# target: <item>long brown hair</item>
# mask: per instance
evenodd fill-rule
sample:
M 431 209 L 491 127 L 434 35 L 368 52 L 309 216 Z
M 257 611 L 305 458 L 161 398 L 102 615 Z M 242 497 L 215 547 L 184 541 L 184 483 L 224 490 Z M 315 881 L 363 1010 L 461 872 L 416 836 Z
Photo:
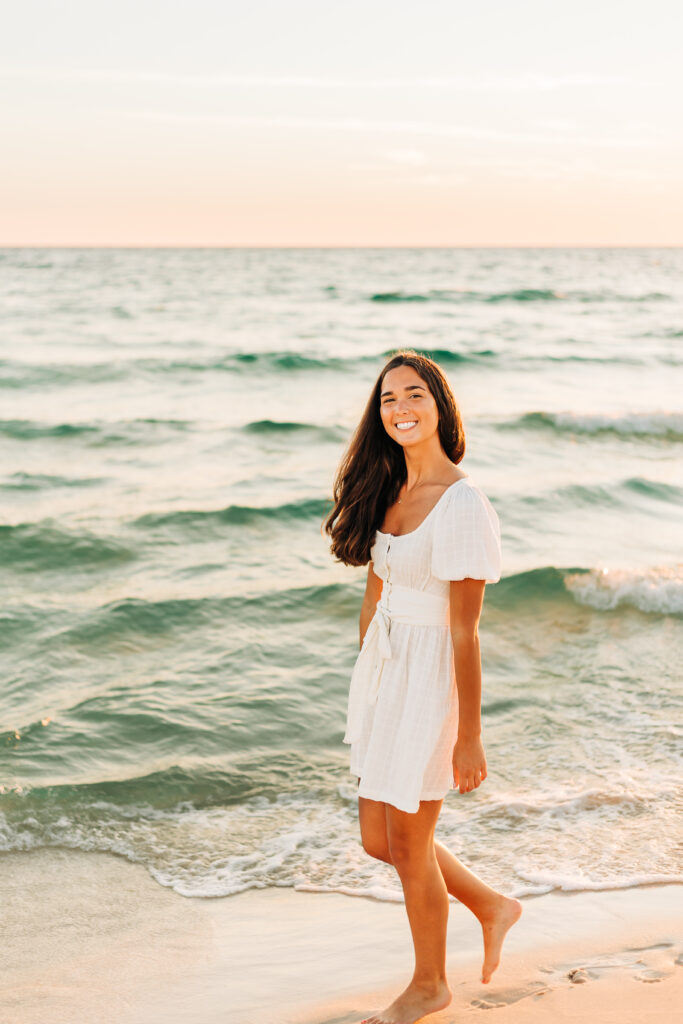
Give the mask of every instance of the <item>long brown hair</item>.
M 454 464 L 460 463 L 465 453 L 465 435 L 459 411 L 449 384 L 441 368 L 431 359 L 413 350 L 404 349 L 393 355 L 382 369 L 372 391 L 361 419 L 336 472 L 333 487 L 334 506 L 321 527 L 332 539 L 330 549 L 336 561 L 358 566 L 368 564 L 375 532 L 381 525 L 387 508 L 395 502 L 407 475 L 405 459 L 402 447 L 386 433 L 380 414 L 380 393 L 385 374 L 402 364 L 412 367 L 426 384 L 436 403 L 438 412 L 438 434 L 443 450 Z

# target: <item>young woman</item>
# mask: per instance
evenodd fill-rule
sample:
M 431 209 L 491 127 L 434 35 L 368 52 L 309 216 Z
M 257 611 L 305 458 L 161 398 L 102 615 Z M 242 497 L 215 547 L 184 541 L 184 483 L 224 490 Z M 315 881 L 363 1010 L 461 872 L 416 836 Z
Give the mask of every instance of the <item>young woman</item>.
M 360 649 L 351 679 L 344 742 L 350 744 L 350 771 L 358 777 L 359 817 L 363 848 L 369 855 L 394 865 L 401 880 L 415 951 L 415 969 L 408 987 L 386 1008 L 368 1017 L 363 1024 L 410 1024 L 448 1005 L 452 998 L 445 969 L 448 892 L 467 906 L 482 924 L 484 953 L 481 981 L 487 983 L 498 964 L 504 935 L 521 914 L 522 904 L 487 886 L 433 836 L 445 793 L 454 788 L 464 794 L 478 788 L 488 774 L 481 734 L 481 663 L 478 629 L 486 582 L 495 583 L 500 577 L 501 550 L 499 520 L 487 497 L 458 466 L 466 447 L 460 415 L 448 382 L 436 362 L 407 349 L 393 356 L 382 370 L 334 482 L 334 507 L 324 524 L 336 559 L 350 565 L 368 565 L 367 584 L 360 614 Z

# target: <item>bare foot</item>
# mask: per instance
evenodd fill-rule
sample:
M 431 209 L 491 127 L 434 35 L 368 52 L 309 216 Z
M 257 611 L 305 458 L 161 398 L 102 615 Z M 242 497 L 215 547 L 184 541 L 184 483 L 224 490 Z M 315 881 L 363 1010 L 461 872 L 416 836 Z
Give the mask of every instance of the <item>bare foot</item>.
M 389 1007 L 363 1020 L 360 1024 L 413 1024 L 427 1015 L 435 1012 L 448 1006 L 452 999 L 452 992 L 445 980 L 431 985 L 419 985 L 413 982 L 399 995 Z
M 489 913 L 480 918 L 483 932 L 484 950 L 484 957 L 481 981 L 485 984 L 489 982 L 492 974 L 499 965 L 502 946 L 506 934 L 509 929 L 520 917 L 523 909 L 519 900 L 501 895 L 500 900 L 495 904 Z

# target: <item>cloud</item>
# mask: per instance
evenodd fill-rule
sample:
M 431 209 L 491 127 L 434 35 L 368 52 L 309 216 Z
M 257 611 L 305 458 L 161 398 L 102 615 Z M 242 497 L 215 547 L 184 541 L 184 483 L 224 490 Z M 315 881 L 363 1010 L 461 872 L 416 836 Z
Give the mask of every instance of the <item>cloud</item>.
M 528 144 L 587 146 L 602 149 L 634 149 L 650 147 L 662 138 L 661 133 L 609 135 L 602 131 L 595 135 L 568 134 L 560 136 L 551 132 L 527 132 L 460 124 L 432 122 L 421 120 L 399 121 L 383 121 L 358 118 L 313 118 L 290 116 L 268 117 L 210 112 L 180 112 L 149 109 L 119 110 L 118 116 L 162 122 L 180 122 L 215 123 L 236 126 L 351 132 L 375 134 L 392 134 L 496 142 Z
M 516 75 L 487 75 L 433 76 L 410 78 L 343 78 L 295 75 L 260 75 L 182 74 L 161 71 L 125 69 L 17 68 L 0 68 L 0 76 L 5 78 L 90 81 L 94 82 L 137 83 L 141 82 L 200 87 L 289 88 L 296 89 L 373 91 L 411 89 L 476 92 L 528 92 L 624 85 L 643 87 L 664 85 L 659 81 L 636 81 L 633 77 L 587 72 L 568 74 L 550 74 L 538 72 L 526 72 Z

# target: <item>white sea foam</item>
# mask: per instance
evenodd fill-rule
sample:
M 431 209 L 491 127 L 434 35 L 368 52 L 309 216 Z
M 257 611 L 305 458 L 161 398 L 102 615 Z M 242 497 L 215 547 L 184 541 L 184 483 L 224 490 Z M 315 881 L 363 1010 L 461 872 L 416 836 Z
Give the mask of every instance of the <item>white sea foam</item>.
M 620 605 L 630 605 L 644 612 L 677 615 L 683 614 L 683 562 L 673 566 L 660 566 L 641 570 L 633 569 L 623 569 L 597 568 L 587 573 L 568 574 L 564 578 L 564 584 L 571 594 L 581 603 L 602 610 L 614 609 Z
M 634 873 L 615 880 L 594 879 L 579 869 L 574 874 L 548 871 L 525 871 L 518 868 L 516 873 L 534 885 L 536 894 L 557 890 L 566 892 L 585 891 L 603 891 L 661 884 L 676 884 L 683 883 L 683 873 L 664 874 L 650 873 Z M 513 895 L 530 895 L 529 890 L 524 887 L 519 891 Z
M 582 811 L 593 812 L 611 808 L 618 810 L 639 812 L 656 797 L 660 799 L 681 797 L 680 789 L 673 778 L 668 785 L 663 780 L 654 787 L 628 778 L 621 785 L 615 781 L 599 787 L 590 786 L 577 793 L 559 787 L 530 793 L 526 799 L 520 799 L 518 793 L 507 793 L 499 791 L 489 800 L 487 813 L 491 816 L 498 814 L 525 817 L 529 816 L 574 817 Z
M 76 806 L 43 820 L 29 805 L 23 818 L 0 816 L 0 850 L 27 850 L 50 846 L 115 853 L 143 865 L 159 883 L 186 897 L 224 897 L 258 887 L 287 886 L 310 892 L 334 892 L 392 902 L 404 900 L 400 882 L 393 867 L 370 857 L 361 847 L 355 787 L 340 781 L 336 795 L 320 800 L 320 793 L 303 791 L 270 800 L 260 796 L 238 805 L 199 809 L 186 802 L 168 811 L 141 804 L 122 808 L 106 801 L 90 804 L 83 814 Z M 454 796 L 444 802 L 437 834 L 452 852 L 490 884 L 519 897 L 554 890 L 606 889 L 682 881 L 676 848 L 681 791 L 667 771 L 650 768 L 647 780 L 616 766 L 607 779 L 594 775 L 589 785 L 519 777 L 516 785 L 479 793 L 466 803 Z

